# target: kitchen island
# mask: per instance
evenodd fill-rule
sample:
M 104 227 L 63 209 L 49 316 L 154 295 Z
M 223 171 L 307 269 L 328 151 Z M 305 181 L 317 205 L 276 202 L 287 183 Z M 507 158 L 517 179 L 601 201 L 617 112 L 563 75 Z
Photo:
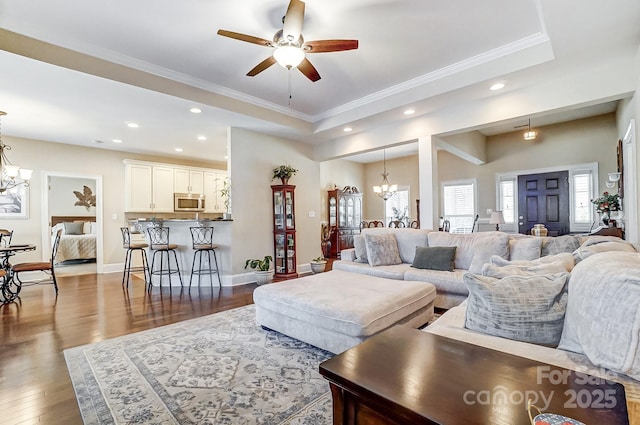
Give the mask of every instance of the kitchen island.
M 161 226 L 169 228 L 170 243 L 178 245 L 176 253 L 181 274 L 183 285 L 188 287 L 191 276 L 192 265 L 195 252 L 192 247 L 191 227 L 214 227 L 213 240 L 214 244 L 218 246 L 216 252 L 221 281 L 223 286 L 230 286 L 231 264 L 231 226 L 232 220 L 228 219 L 199 220 L 193 219 L 164 219 L 162 220 L 138 220 L 130 224 L 133 240 L 140 241 L 144 239 L 148 244 L 149 240 L 147 228 L 153 226 Z M 207 274 L 203 274 L 199 279 L 199 275 L 193 275 L 192 286 L 198 286 L 198 280 L 202 286 L 209 286 L 211 281 Z M 171 275 L 171 286 L 180 286 L 180 281 L 177 275 Z M 152 286 L 159 286 L 161 275 L 152 275 Z M 153 251 L 146 249 L 150 269 L 153 261 Z M 162 286 L 169 286 L 169 275 L 162 275 Z M 213 277 L 213 286 L 219 285 L 215 271 Z M 156 257 L 156 261 L 160 261 L 160 253 Z M 171 261 L 172 269 L 174 266 L 172 257 Z

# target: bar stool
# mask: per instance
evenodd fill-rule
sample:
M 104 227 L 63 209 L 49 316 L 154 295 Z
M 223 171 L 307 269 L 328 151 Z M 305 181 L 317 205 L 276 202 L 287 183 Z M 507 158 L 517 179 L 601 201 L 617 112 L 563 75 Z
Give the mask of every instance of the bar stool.
M 151 281 L 150 274 L 148 278 L 149 270 L 146 252 L 146 249 L 149 245 L 143 242 L 131 242 L 131 235 L 128 227 L 121 227 L 121 231 L 123 240 L 123 246 L 126 250 L 122 284 L 124 287 L 125 281 L 128 289 L 130 274 L 132 272 L 143 271 L 145 284 Z M 131 266 L 132 262 L 132 255 L 134 251 L 139 251 L 141 254 L 142 262 L 142 266 Z
M 213 244 L 213 227 L 190 227 L 192 239 L 192 246 L 195 251 L 192 264 L 192 270 L 189 284 L 190 288 L 194 274 L 198 275 L 198 285 L 200 286 L 201 274 L 209 274 L 211 287 L 213 287 L 213 280 L 212 273 L 216 272 L 219 284 L 221 286 L 221 282 L 216 253 L 216 249 L 220 246 Z M 203 268 L 203 255 L 205 252 L 207 257 L 206 268 Z M 195 268 L 196 260 L 198 258 L 198 269 Z M 211 254 L 213 254 L 214 263 L 211 262 Z M 215 264 L 215 268 L 212 268 L 213 264 Z
M 162 286 L 162 275 L 168 275 L 170 280 L 169 287 L 171 290 L 171 275 L 177 273 L 182 287 L 183 283 L 175 249 L 177 249 L 178 245 L 169 243 L 169 228 L 165 227 L 151 227 L 147 229 L 149 237 L 149 247 L 153 253 L 149 284 L 148 287 L 150 291 L 152 286 L 151 276 L 156 275 L 160 275 L 160 280 L 159 285 Z M 175 263 L 175 268 L 171 269 L 170 260 L 171 256 L 168 254 L 172 252 Z M 155 265 L 156 257 L 160 253 L 160 263 L 158 270 Z

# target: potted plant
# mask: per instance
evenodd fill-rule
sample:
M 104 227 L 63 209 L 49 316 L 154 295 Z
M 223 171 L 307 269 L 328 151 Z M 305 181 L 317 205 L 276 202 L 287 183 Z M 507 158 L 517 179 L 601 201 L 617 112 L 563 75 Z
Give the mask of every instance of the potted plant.
M 319 257 L 314 258 L 310 263 L 312 271 L 315 274 L 324 272 L 326 267 L 327 261 L 323 256 L 319 256 Z
M 224 206 L 226 212 L 222 214 L 224 219 L 231 219 L 230 203 L 231 187 L 229 178 L 228 177 L 224 179 L 222 188 L 220 191 L 220 196 L 222 197 Z
M 277 178 L 281 179 L 283 185 L 288 183 L 288 181 L 298 170 L 288 165 L 281 165 L 273 169 L 273 175 L 272 180 Z
M 260 285 L 265 284 L 271 282 L 273 276 L 273 272 L 274 271 L 270 270 L 270 265 L 273 260 L 272 256 L 266 256 L 262 259 L 250 259 L 246 260 L 244 269 L 250 268 L 255 270 L 257 284 Z

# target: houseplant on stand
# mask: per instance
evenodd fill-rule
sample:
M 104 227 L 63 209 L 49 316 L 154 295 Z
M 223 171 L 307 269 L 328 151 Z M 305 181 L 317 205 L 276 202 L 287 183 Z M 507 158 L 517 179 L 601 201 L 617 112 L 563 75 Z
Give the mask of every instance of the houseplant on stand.
M 272 180 L 277 178 L 281 179 L 283 185 L 288 184 L 288 181 L 298 170 L 288 165 L 281 165 L 273 169 L 273 173 Z
M 246 260 L 244 269 L 250 268 L 255 270 L 256 279 L 257 285 L 262 285 L 271 282 L 273 275 L 273 270 L 270 270 L 270 265 L 273 260 L 272 256 L 266 256 L 262 259 L 250 259 Z
M 324 272 L 326 268 L 327 261 L 323 256 L 319 256 L 319 257 L 314 258 L 310 263 L 312 271 L 315 274 Z
M 596 207 L 596 211 L 600 216 L 600 220 L 604 225 L 608 227 L 611 216 L 611 212 L 616 212 L 620 211 L 621 207 L 620 196 L 617 194 L 611 194 L 605 191 L 601 196 L 591 201 Z

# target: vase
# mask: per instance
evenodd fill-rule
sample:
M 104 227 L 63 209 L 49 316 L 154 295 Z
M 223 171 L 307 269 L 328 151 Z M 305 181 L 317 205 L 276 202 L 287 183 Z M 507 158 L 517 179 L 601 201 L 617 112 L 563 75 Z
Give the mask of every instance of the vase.
M 609 225 L 610 218 L 608 210 L 600 213 L 600 222 L 606 227 L 610 226 Z
M 281 179 L 282 185 L 286 185 L 288 184 L 289 178 L 287 177 L 281 177 Z
M 531 230 L 531 234 L 534 236 L 538 236 L 542 237 L 543 236 L 547 236 L 548 232 L 548 229 L 543 225 L 545 224 L 535 224 Z

